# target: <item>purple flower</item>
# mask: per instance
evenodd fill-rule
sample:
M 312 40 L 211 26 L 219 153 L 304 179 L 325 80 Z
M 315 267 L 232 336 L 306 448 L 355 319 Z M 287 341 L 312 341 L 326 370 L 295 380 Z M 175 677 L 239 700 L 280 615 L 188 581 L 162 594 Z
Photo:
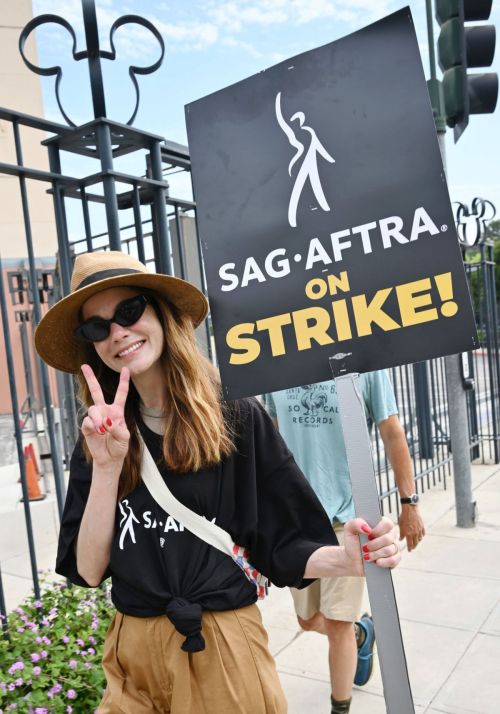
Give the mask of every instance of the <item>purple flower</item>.
M 51 699 L 56 695 L 62 690 L 62 685 L 58 684 L 56 684 L 47 692 L 47 696 Z
M 89 670 L 93 669 L 93 665 L 89 662 L 85 662 L 84 665 L 88 670 Z
M 48 709 L 44 707 L 36 707 L 35 710 L 35 714 L 48 714 Z
M 63 636 L 62 640 L 64 644 L 68 644 L 70 640 L 69 641 L 69 637 L 65 636 Z
M 74 709 L 70 706 L 72 705 L 68 705 L 66 709 L 66 713 L 68 714 L 72 714 L 73 710 Z
M 94 645 L 96 644 L 96 640 L 93 636 L 89 636 L 88 639 L 89 642 Z
M 51 644 L 51 640 L 46 636 L 44 636 L 43 635 L 42 640 L 44 643 L 44 644 L 49 645 Z
M 92 655 L 95 654 L 95 648 L 94 650 L 91 646 L 90 648 L 88 648 L 87 652 Z
M 46 617 L 43 617 L 41 621 L 42 625 L 47 626 L 51 625 L 50 624 L 50 620 Z
M 25 628 L 21 627 L 18 627 L 17 630 L 17 632 L 22 633 L 25 631 Z
M 14 683 L 9 683 L 8 685 L 8 689 L 9 691 L 13 691 L 16 688 Z
M 35 676 L 39 676 L 41 673 L 41 667 L 37 666 L 36 665 L 33 669 L 33 675 Z
M 40 655 L 37 653 L 33 653 L 30 655 L 32 663 L 33 662 L 38 662 L 40 659 Z
M 77 666 L 77 661 L 73 659 L 72 658 L 69 662 L 69 667 L 74 670 Z
M 17 670 L 23 670 L 24 668 L 24 663 L 21 661 L 17 661 L 8 669 L 9 674 L 13 675 Z
M 15 683 L 16 687 L 20 687 L 23 686 L 23 679 L 21 678 L 17 678 L 15 681 Z
M 76 643 L 82 647 L 84 646 L 84 642 L 81 638 L 77 638 L 76 641 Z
M 39 636 L 38 636 L 35 638 L 35 642 L 39 644 L 43 643 L 42 642 L 42 638 Z
M 77 695 L 76 691 L 73 689 L 69 689 L 67 693 L 67 698 L 70 699 L 75 699 Z
M 42 602 L 39 600 L 35 600 L 33 604 L 36 609 L 40 609 L 42 606 Z
M 41 658 L 45 659 L 46 657 L 47 659 L 48 654 L 49 653 L 45 650 L 42 650 L 40 654 Z

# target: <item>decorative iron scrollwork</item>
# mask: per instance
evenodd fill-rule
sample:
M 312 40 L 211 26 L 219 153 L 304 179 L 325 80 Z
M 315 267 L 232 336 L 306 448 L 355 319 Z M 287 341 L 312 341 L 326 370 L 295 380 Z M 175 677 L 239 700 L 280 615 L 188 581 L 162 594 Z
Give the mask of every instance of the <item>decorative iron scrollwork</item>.
M 455 214 L 457 230 L 459 241 L 463 248 L 470 248 L 483 242 L 487 237 L 487 232 L 486 223 L 493 220 L 496 214 L 496 209 L 493 203 L 486 199 L 477 197 L 472 200 L 471 208 L 460 202 L 454 202 L 457 206 Z
M 101 59 L 116 60 L 114 37 L 117 30 L 127 24 L 137 24 L 150 31 L 159 43 L 160 47 L 160 58 L 155 62 L 147 66 L 129 65 L 128 72 L 135 90 L 136 100 L 134 110 L 126 124 L 131 125 L 136 117 L 140 101 L 140 90 L 136 75 L 144 75 L 153 73 L 161 66 L 165 52 L 165 47 L 163 39 L 157 28 L 149 21 L 137 15 L 129 14 L 118 18 L 110 28 L 109 36 L 111 51 L 100 50 L 95 5 L 95 0 L 82 0 L 82 4 L 85 34 L 87 49 L 82 51 L 77 51 L 77 40 L 75 32 L 70 23 L 60 16 L 52 14 L 44 14 L 32 19 L 22 30 L 19 40 L 19 51 L 26 66 L 35 73 L 44 76 L 55 76 L 55 92 L 57 103 L 63 117 L 71 127 L 77 126 L 69 117 L 62 105 L 60 95 L 60 87 L 63 74 L 62 68 L 58 65 L 50 67 L 41 67 L 34 64 L 25 56 L 25 49 L 26 41 L 33 30 L 45 24 L 53 23 L 61 26 L 68 31 L 72 39 L 72 56 L 75 61 L 88 60 L 92 98 L 94 110 L 94 119 L 107 117 L 101 65 Z

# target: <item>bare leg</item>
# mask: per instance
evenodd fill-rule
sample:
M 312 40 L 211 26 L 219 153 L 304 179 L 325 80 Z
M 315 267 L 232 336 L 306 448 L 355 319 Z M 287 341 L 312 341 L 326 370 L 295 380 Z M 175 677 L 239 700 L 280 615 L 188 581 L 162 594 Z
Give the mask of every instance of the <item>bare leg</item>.
M 327 632 L 325 623 L 326 621 L 324 616 L 318 611 L 309 619 L 305 620 L 298 616 L 297 617 L 298 622 L 301 628 L 306 631 L 314 631 L 327 636 Z
M 325 629 L 329 640 L 329 663 L 333 698 L 340 701 L 349 699 L 352 695 L 352 688 L 357 662 L 357 650 L 354 627 L 352 622 L 333 620 L 324 618 Z
M 352 688 L 357 662 L 357 650 L 354 626 L 352 622 L 327 619 L 318 611 L 313 617 L 307 620 L 297 617 L 298 622 L 302 629 L 309 631 L 314 631 L 328 636 L 329 644 L 329 664 L 333 698 L 340 701 L 349 699 L 352 694 Z

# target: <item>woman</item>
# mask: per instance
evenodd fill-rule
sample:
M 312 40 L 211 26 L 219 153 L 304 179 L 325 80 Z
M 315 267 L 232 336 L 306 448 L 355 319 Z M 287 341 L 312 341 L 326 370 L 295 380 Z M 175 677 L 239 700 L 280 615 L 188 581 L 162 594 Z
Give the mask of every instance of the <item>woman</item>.
M 359 533 L 370 534 L 364 558 L 382 567 L 394 567 L 400 558 L 392 523 L 384 519 L 372 529 L 360 518 L 346 524 L 346 547 L 338 547 L 329 520 L 264 410 L 252 398 L 224 404 L 214 368 L 196 349 L 194 329 L 206 317 L 207 303 L 202 293 L 189 283 L 169 276 L 151 274 L 138 260 L 119 252 L 95 252 L 76 257 L 70 295 L 58 302 L 42 319 L 35 335 L 36 350 L 49 365 L 78 375 L 80 398 L 88 410 L 81 427 L 82 437 L 71 458 L 68 492 L 61 526 L 56 571 L 78 584 L 94 588 L 111 575 L 112 599 L 117 611 L 105 642 L 103 665 L 108 685 L 99 709 L 100 714 L 162 712 L 177 714 L 283 714 L 287 709 L 258 609 L 256 587 L 234 560 L 196 536 L 159 506 L 141 479 L 142 449 L 148 448 L 171 492 L 182 504 L 228 531 L 234 543 L 248 550 L 250 563 L 277 585 L 307 586 L 311 578 L 334 574 L 363 575 Z

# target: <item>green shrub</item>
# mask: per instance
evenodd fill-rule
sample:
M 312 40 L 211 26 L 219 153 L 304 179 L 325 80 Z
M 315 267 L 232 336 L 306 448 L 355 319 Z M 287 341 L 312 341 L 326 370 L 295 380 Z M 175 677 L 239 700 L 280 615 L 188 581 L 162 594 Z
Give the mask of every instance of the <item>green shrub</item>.
M 92 714 L 100 702 L 105 685 L 105 680 L 101 665 L 102 648 L 107 629 L 114 611 L 108 589 L 88 589 L 77 587 L 69 587 L 60 582 L 45 586 L 40 601 L 30 597 L 8 616 L 8 628 L 10 639 L 0 637 L 0 714 L 13 711 L 25 714 Z

